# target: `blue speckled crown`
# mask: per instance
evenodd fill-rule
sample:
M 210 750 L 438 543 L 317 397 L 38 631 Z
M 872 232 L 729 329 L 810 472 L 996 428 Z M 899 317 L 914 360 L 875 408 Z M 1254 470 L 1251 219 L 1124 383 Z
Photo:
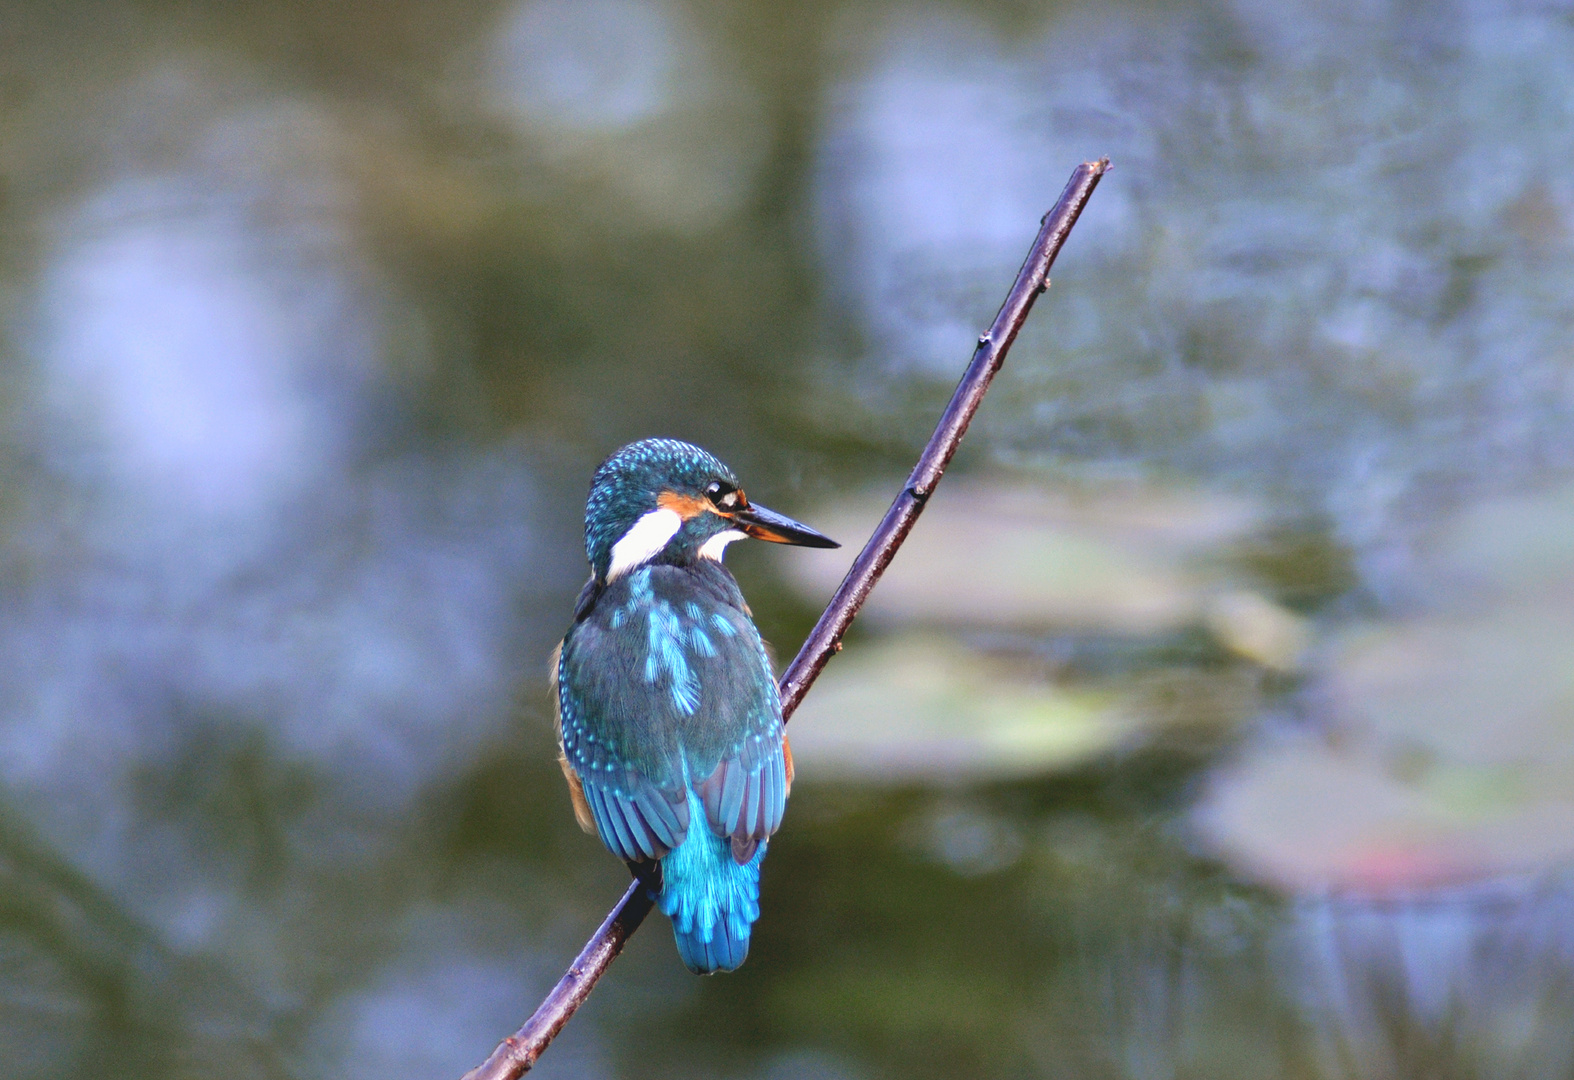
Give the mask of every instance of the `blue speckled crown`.
M 657 497 L 664 489 L 699 493 L 711 480 L 719 478 L 736 486 L 737 480 L 729 468 L 709 452 L 684 441 L 667 438 L 649 438 L 623 446 L 601 464 L 593 476 L 586 510 L 585 533 L 587 556 L 598 578 L 606 573 L 612 546 L 645 514 L 657 508 Z

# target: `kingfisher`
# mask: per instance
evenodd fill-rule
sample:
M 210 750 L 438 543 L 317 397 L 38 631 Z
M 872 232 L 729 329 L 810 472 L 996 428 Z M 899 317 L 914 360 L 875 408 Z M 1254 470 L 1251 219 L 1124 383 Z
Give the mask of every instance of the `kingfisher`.
M 840 546 L 825 535 L 749 500 L 732 471 L 708 451 L 679 440 L 653 437 L 624 446 L 602 463 L 593 476 L 586 509 L 585 540 L 591 575 L 576 602 L 573 623 L 555 652 L 552 666 L 559 755 L 579 825 L 634 868 L 671 921 L 679 955 L 696 975 L 735 970 L 747 955 L 752 926 L 759 915 L 759 873 L 769 840 L 781 824 L 794 773 L 778 692 L 767 651 L 738 585 L 722 562 L 726 545 L 745 537 L 820 549 Z

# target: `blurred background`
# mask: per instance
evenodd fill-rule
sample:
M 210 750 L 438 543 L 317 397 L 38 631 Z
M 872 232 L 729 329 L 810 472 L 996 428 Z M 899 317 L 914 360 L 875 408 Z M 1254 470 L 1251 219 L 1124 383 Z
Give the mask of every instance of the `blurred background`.
M 792 727 L 798 786 L 764 872 L 764 915 L 742 972 L 697 981 L 654 919 L 542 1062 L 541 1076 L 795 1079 L 1574 1076 L 1574 26 L 1574 5 L 1546 2 L 854 0 L 284 0 L 14 3 L 0 5 L 0 1062 L 6 1077 L 457 1078 L 523 1020 L 621 891 L 626 871 L 575 826 L 554 757 L 543 669 L 585 574 L 580 527 L 589 473 L 618 444 L 654 433 L 694 439 L 731 463 L 754 496 L 843 540 L 840 553 L 734 547 L 730 560 L 780 657 L 789 658 L 907 470 L 1073 165 L 1105 153 L 1114 161 L 932 508 Z

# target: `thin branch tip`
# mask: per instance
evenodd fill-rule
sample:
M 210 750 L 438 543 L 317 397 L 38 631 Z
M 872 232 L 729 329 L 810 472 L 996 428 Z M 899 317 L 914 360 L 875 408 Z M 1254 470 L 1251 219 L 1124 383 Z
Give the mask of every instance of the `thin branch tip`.
M 799 652 L 778 681 L 784 724 L 791 716 L 831 656 L 842 651 L 844 634 L 915 522 L 942 476 L 1037 297 L 1049 289 L 1049 270 L 1101 177 L 1112 167 L 1107 156 L 1077 166 L 1052 210 L 1041 219 L 1041 226 L 1015 281 L 989 329 L 979 338 L 971 360 L 906 483 L 852 565 Z M 529 1069 L 586 998 L 654 906 L 654 899 L 637 876 L 553 989 L 518 1031 L 504 1039 L 485 1062 L 465 1074 L 463 1080 L 515 1080 Z

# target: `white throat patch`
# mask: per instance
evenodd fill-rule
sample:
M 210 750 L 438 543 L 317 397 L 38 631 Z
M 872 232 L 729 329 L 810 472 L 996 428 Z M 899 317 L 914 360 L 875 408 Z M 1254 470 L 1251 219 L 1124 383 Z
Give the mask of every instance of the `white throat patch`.
M 645 513 L 613 546 L 607 574 L 608 582 L 643 564 L 659 554 L 682 526 L 684 519 L 675 511 L 665 507 Z
M 712 559 L 719 562 L 723 559 L 725 547 L 733 541 L 745 538 L 746 534 L 740 531 L 730 529 L 716 534 L 706 541 L 698 550 L 698 557 Z

